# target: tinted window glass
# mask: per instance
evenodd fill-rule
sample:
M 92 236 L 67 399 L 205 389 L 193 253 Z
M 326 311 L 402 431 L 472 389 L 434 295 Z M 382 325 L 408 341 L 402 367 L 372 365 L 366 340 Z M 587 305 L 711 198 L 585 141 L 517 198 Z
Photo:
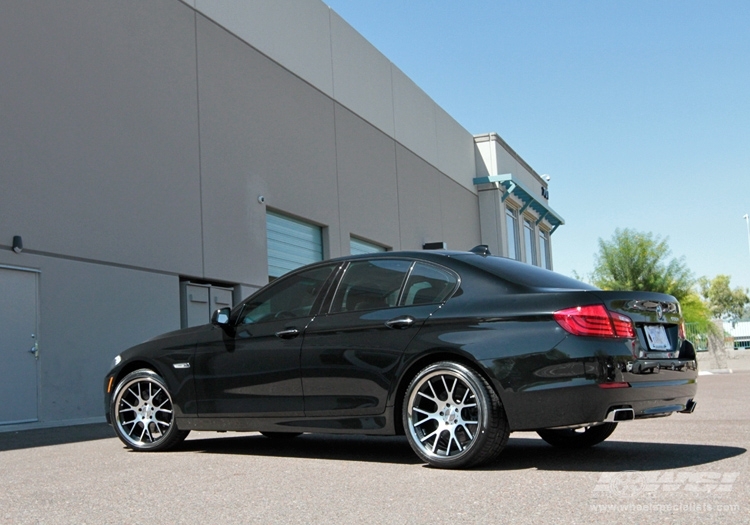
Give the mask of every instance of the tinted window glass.
M 590 290 L 597 290 L 596 287 L 548 270 L 505 258 L 493 256 L 459 255 L 455 258 L 502 278 L 511 283 L 532 288 Z
M 333 270 L 334 266 L 324 266 L 296 274 L 280 279 L 266 290 L 253 298 L 244 306 L 239 319 L 239 324 L 247 324 L 287 318 L 303 317 L 310 315 L 312 307 L 323 286 Z
M 331 313 L 357 311 L 384 308 L 396 306 L 404 279 L 411 265 L 411 261 L 401 260 L 386 260 L 359 261 L 351 263 L 344 274 L 333 301 L 331 308 Z
M 401 304 L 406 306 L 437 303 L 443 302 L 453 291 L 457 282 L 457 278 L 450 272 L 428 264 L 417 262 L 414 267 L 408 278 L 401 301 Z

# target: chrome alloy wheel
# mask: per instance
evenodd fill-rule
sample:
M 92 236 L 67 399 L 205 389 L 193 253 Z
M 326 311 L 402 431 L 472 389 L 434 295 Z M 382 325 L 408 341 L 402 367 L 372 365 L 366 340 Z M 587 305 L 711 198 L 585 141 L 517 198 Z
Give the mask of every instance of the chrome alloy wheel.
M 411 387 L 407 407 L 407 417 L 408 431 L 413 439 L 413 443 L 426 458 L 457 458 L 465 454 L 476 442 L 479 434 L 485 426 L 482 422 L 483 408 L 477 400 L 477 387 L 470 378 L 459 370 L 440 369 L 424 375 Z
M 155 377 L 141 373 L 140 377 L 135 377 L 120 384 L 113 399 L 114 417 L 117 433 L 126 444 L 132 448 L 141 450 L 158 448 L 168 435 L 174 421 L 172 400 L 164 385 Z

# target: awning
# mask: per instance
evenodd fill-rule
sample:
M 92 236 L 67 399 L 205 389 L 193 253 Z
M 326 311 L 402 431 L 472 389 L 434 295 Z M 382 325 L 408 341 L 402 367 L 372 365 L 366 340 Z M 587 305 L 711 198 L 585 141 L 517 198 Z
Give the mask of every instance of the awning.
M 523 213 L 527 208 L 531 208 L 540 216 L 536 222 L 537 226 L 542 220 L 546 220 L 552 227 L 551 234 L 561 225 L 565 224 L 564 219 L 550 208 L 547 204 L 536 198 L 536 194 L 527 188 L 510 174 L 502 174 L 476 178 L 473 179 L 473 184 L 477 185 L 490 184 L 496 184 L 503 187 L 506 191 L 502 198 L 503 202 L 511 193 L 524 204 L 519 213 Z

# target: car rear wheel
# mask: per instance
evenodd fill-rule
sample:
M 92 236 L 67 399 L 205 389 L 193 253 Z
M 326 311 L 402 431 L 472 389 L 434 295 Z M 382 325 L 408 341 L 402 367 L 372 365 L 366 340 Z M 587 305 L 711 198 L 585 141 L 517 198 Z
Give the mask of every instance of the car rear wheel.
M 602 442 L 608 438 L 614 431 L 617 426 L 617 423 L 608 422 L 600 424 L 574 429 L 545 429 L 537 431 L 538 435 L 545 441 L 551 445 L 563 448 L 585 448 L 593 446 Z
M 172 398 L 163 379 L 152 370 L 141 369 L 130 373 L 119 382 L 112 399 L 111 412 L 113 426 L 118 436 L 128 448 L 139 451 L 156 451 L 167 450 L 184 440 L 190 432 L 178 429 L 175 422 Z
M 405 394 L 403 413 L 403 423 L 409 443 L 418 456 L 433 467 L 444 468 L 465 468 L 489 461 L 497 457 L 507 442 L 509 434 L 509 428 L 503 407 L 497 395 L 486 380 L 474 370 L 460 363 L 445 361 L 432 364 L 420 371 L 409 384 Z

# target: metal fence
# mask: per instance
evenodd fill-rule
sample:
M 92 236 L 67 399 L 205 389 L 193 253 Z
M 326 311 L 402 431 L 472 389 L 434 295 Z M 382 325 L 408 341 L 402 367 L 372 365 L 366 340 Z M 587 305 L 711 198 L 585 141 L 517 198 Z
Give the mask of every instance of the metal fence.
M 703 352 L 708 351 L 708 334 L 706 331 L 699 328 L 698 323 L 685 323 L 685 331 L 686 339 L 692 342 L 697 352 Z

